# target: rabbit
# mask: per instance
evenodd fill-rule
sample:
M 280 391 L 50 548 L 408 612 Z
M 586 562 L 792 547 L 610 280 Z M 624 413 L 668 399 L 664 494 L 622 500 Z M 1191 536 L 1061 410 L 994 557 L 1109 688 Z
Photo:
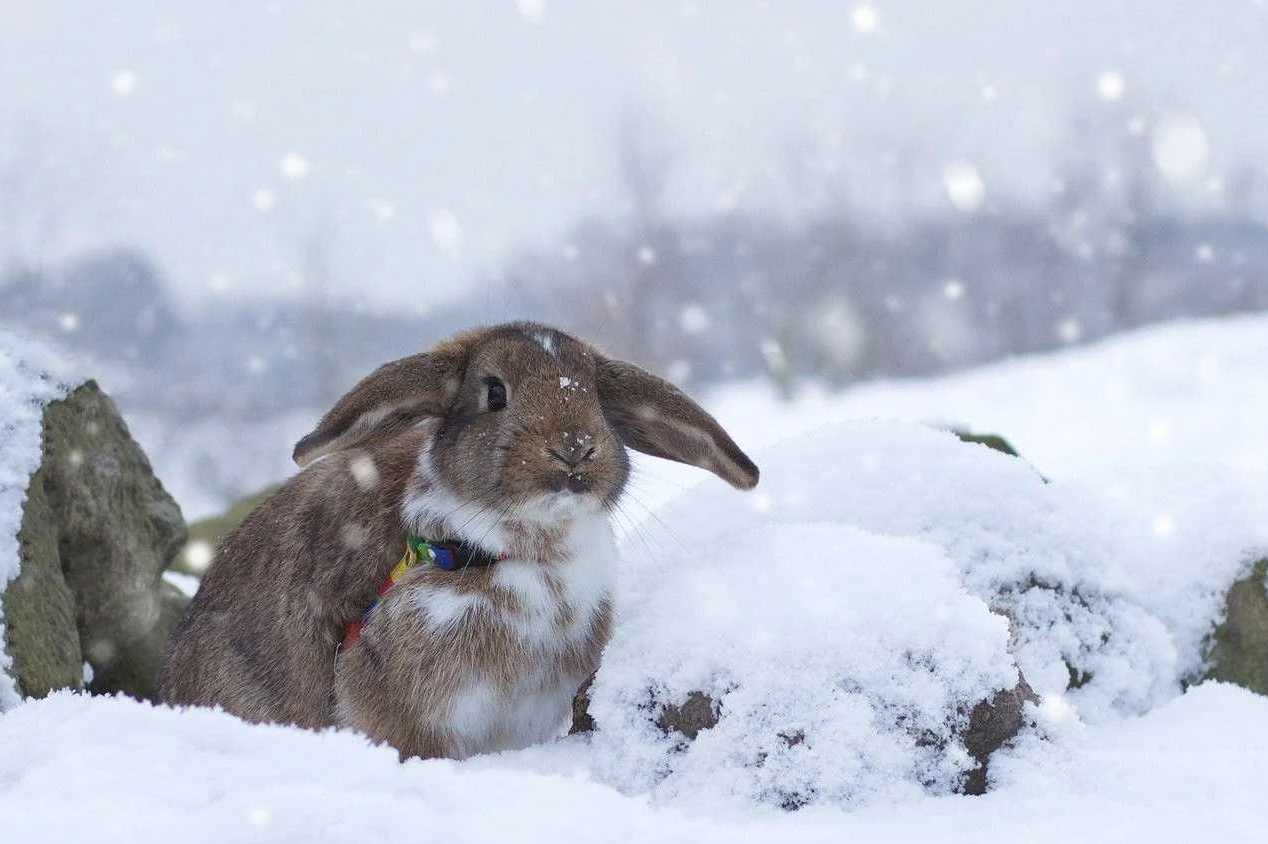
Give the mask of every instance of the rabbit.
M 214 705 L 249 721 L 353 728 L 409 757 L 455 757 L 522 747 L 557 736 L 568 719 L 574 694 L 596 669 L 612 625 L 616 553 L 609 517 L 630 476 L 627 448 L 707 469 L 740 490 L 756 486 L 760 471 L 714 419 L 672 384 L 632 364 L 614 360 L 566 332 L 535 323 L 519 322 L 470 330 L 421 353 L 382 366 L 340 399 L 293 451 L 302 471 L 254 511 L 222 544 L 183 620 L 173 634 L 160 684 L 161 699 L 173 705 Z M 416 550 L 433 558 L 409 568 Z

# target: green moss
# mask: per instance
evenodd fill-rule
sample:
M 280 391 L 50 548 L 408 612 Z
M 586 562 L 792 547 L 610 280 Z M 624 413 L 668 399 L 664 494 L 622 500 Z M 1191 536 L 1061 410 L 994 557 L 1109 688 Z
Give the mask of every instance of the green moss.
M 1255 563 L 1251 573 L 1230 588 L 1226 601 L 1226 618 L 1212 634 L 1208 661 L 1209 667 L 1207 678 L 1234 683 L 1261 694 L 1268 694 L 1268 558 Z
M 955 435 L 963 442 L 980 444 L 1014 457 L 1019 457 L 1018 453 L 1004 437 L 996 434 L 977 434 L 962 430 L 954 430 Z

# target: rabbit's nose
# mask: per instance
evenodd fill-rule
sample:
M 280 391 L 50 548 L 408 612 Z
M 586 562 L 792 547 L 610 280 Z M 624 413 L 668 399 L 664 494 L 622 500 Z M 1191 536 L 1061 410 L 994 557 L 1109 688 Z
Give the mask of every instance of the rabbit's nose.
M 561 447 L 551 448 L 550 452 L 552 456 L 569 467 L 574 468 L 586 461 L 593 459 L 596 449 L 590 444 L 572 444 Z
M 569 433 L 562 435 L 557 443 L 549 449 L 551 455 L 570 468 L 575 468 L 584 462 L 592 459 L 595 455 L 595 449 L 592 435 L 578 435 Z

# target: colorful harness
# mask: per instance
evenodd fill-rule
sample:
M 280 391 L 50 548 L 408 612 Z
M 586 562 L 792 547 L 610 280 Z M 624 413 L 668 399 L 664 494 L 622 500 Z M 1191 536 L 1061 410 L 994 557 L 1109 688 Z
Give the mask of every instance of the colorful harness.
M 404 556 L 392 569 L 383 583 L 379 586 L 376 598 L 365 611 L 360 618 L 347 624 L 341 649 L 346 649 L 359 641 L 362 628 L 382 599 L 409 571 L 421 565 L 434 567 L 444 571 L 452 571 L 474 567 L 489 566 L 507 558 L 505 554 L 495 557 L 466 543 L 454 541 L 427 540 L 410 534 L 406 536 Z

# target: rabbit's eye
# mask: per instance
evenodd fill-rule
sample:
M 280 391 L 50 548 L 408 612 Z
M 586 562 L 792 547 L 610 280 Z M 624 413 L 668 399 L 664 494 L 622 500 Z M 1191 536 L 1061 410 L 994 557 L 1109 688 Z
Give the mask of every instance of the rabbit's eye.
M 489 377 L 485 379 L 486 391 L 486 406 L 488 411 L 498 411 L 504 409 L 507 403 L 507 397 L 506 388 L 503 382 L 499 379 L 495 377 Z

